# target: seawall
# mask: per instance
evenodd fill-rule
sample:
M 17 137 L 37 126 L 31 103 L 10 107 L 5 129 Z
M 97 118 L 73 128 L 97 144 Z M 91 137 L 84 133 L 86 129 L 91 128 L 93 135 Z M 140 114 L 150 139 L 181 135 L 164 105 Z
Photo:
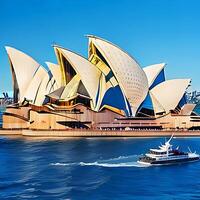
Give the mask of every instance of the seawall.
M 19 130 L 19 129 L 12 130 L 0 129 L 0 135 L 7 135 L 11 136 L 12 135 L 16 135 L 30 137 L 163 137 L 170 136 L 173 134 L 177 137 L 200 137 L 200 131 L 171 131 L 161 130 L 163 131 L 157 130 L 141 130 L 121 131 L 117 131 L 89 130 L 35 130 L 23 129 Z

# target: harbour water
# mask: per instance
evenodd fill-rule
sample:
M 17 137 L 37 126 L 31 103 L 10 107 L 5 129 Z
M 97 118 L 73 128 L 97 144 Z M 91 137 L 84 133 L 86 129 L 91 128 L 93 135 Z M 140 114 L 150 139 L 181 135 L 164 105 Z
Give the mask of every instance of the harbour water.
M 136 163 L 138 157 L 152 147 L 157 147 L 165 139 L 161 138 L 118 138 L 114 139 L 110 138 L 85 138 L 52 140 L 40 139 L 34 140 L 26 138 L 12 138 L 0 137 L 0 200 L 7 199 L 11 200 L 20 199 L 40 199 L 49 200 L 53 199 L 84 200 L 93 199 L 98 200 L 118 199 L 127 200 L 131 199 L 140 200 L 156 200 L 160 199 L 164 200 L 175 199 L 177 200 L 200 199 L 200 162 L 184 164 L 152 167 L 145 167 Z M 187 150 L 188 146 L 193 150 L 200 152 L 200 138 L 175 138 L 172 142 L 173 145 L 179 145 L 183 150 Z
M 5 110 L 5 107 L 0 107 L 0 129 L 2 126 L 2 115 Z

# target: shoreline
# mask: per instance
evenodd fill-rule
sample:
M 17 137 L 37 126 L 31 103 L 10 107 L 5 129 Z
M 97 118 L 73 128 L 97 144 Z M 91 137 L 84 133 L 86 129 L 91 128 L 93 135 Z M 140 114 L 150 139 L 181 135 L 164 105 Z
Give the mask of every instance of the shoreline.
M 7 129 L 0 129 L 0 136 L 17 136 L 37 138 L 73 138 L 88 137 L 105 138 L 130 137 L 135 138 L 139 138 L 160 137 L 168 137 L 172 135 L 173 133 L 174 137 L 200 137 L 200 131 L 194 130 L 196 131 L 180 130 L 129 130 L 125 131 L 125 130 L 121 131 L 101 130 L 53 130 L 40 130 L 20 129 L 13 129 L 15 130 Z

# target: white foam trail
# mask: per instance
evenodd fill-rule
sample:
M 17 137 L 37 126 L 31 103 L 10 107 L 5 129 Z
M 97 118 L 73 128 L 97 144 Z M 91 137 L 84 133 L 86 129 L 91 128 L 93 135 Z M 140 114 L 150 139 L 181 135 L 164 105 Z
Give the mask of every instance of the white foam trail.
M 77 163 L 62 163 L 56 162 L 58 163 L 52 163 L 49 165 L 58 166 L 68 166 L 77 165 Z
M 115 158 L 111 158 L 107 160 L 103 160 L 106 161 L 112 161 L 126 159 L 133 159 L 134 157 L 134 159 L 138 157 L 140 155 L 132 155 L 128 156 L 120 156 Z
M 111 158 L 106 160 L 100 160 L 93 162 L 89 162 L 71 163 L 51 163 L 51 165 L 58 166 L 70 166 L 74 165 L 87 166 L 91 166 L 108 167 L 112 168 L 111 167 L 115 168 L 120 167 L 149 167 L 146 165 L 144 165 L 137 162 L 139 155 L 133 155 L 129 156 L 120 156 L 115 158 Z
M 100 163 L 96 162 L 90 163 L 80 162 L 80 165 L 83 166 L 95 166 L 106 167 L 110 168 L 125 167 L 147 167 L 146 165 L 142 165 L 136 162 L 122 163 L 117 163 L 119 164 L 113 163 L 114 164 L 110 163 Z

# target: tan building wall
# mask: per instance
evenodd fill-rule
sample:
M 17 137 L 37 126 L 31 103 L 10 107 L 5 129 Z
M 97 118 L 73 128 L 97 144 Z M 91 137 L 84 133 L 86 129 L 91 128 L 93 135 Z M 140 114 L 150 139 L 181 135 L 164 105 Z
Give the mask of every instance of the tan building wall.
M 3 116 L 3 128 L 28 128 L 29 126 L 28 119 L 29 121 L 29 113 L 30 107 L 21 107 L 17 108 L 13 107 L 8 107 L 6 110 L 6 111 Z
M 59 121 L 63 121 L 67 120 L 67 118 L 60 115 L 48 113 L 38 113 L 34 111 L 30 111 L 30 121 L 29 128 L 32 129 L 66 129 L 66 127 L 65 126 L 58 123 L 56 122 Z
M 3 128 L 8 129 L 12 129 L 27 128 L 29 127 L 29 123 L 26 121 L 22 119 L 18 118 L 15 116 L 13 116 L 3 115 Z
M 157 119 L 158 122 L 163 125 L 163 128 L 176 128 L 187 129 L 193 127 L 200 127 L 200 116 L 195 116 L 173 115 L 169 114 L 164 117 L 161 117 Z
M 64 110 L 59 107 L 51 111 L 49 108 L 41 108 L 39 109 L 31 107 L 7 108 L 3 118 L 3 128 L 19 128 L 42 129 L 70 129 L 64 125 L 63 125 L 58 122 L 81 122 L 90 128 L 96 129 L 107 128 L 117 128 L 121 127 L 123 128 L 142 127 L 140 128 L 149 127 L 161 127 L 165 129 L 186 129 L 197 126 L 200 127 L 200 116 L 193 116 L 175 115 L 169 114 L 158 118 L 146 119 L 139 119 L 134 118 L 130 119 L 127 118 L 125 119 L 120 115 L 106 109 L 98 113 L 93 111 L 82 105 L 78 105 L 74 107 L 80 113 L 74 113 L 74 110 Z
M 39 113 L 35 111 L 31 110 L 30 113 L 30 123 L 29 127 L 32 129 L 66 129 L 67 127 L 58 123 L 59 122 L 69 121 L 73 122 L 79 121 L 81 122 L 90 128 L 96 128 L 97 123 L 104 123 L 109 122 L 109 123 L 113 122 L 116 117 L 121 117 L 121 116 L 111 111 L 107 110 L 102 111 L 97 113 L 83 106 L 80 105 L 76 107 L 76 109 L 80 109 L 81 113 L 73 114 L 66 111 L 62 111 L 56 112 L 57 111 L 46 113 Z

